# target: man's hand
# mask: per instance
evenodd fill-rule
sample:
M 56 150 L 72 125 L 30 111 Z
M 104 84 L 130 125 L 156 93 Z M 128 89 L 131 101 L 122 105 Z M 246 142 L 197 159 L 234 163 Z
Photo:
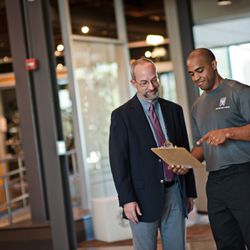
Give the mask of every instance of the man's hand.
M 219 146 L 217 145 L 223 144 L 227 141 L 226 140 L 230 138 L 230 133 L 228 129 L 217 129 L 219 130 L 214 130 L 210 131 L 206 134 L 196 143 L 198 146 L 202 143 L 206 141 L 209 144 L 215 146 Z
M 139 206 L 137 202 L 129 202 L 131 203 L 126 203 L 124 206 L 124 212 L 126 216 L 131 222 L 135 223 L 135 224 L 139 222 L 137 215 L 140 215 L 141 217 L 142 214 L 140 210 Z
M 189 166 L 181 165 L 169 165 L 168 168 L 170 170 L 174 173 L 178 175 L 184 175 L 188 172 L 190 168 Z
M 194 206 L 194 198 L 190 197 L 188 199 L 188 213 L 189 213 L 193 210 Z

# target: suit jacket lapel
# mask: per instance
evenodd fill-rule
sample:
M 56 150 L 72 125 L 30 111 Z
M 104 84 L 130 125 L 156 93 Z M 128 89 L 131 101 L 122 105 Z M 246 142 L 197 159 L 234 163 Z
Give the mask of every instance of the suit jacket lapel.
M 130 101 L 130 112 L 132 112 L 134 113 L 130 115 L 132 116 L 135 123 L 141 128 L 141 132 L 142 132 L 145 139 L 145 142 L 151 144 L 149 145 L 155 144 L 155 146 L 157 145 L 152 131 L 147 118 L 144 111 L 142 106 L 137 96 L 135 95 Z

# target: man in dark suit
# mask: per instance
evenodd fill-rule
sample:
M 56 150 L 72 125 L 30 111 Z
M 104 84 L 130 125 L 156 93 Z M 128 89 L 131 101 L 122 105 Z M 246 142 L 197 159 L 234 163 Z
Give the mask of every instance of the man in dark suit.
M 174 145 L 189 148 L 187 135 L 182 108 L 176 104 L 158 97 L 159 82 L 156 68 L 153 62 L 147 59 L 139 59 L 134 62 L 131 67 L 131 72 L 132 78 L 131 82 L 138 92 L 132 99 L 112 112 L 110 132 L 110 146 L 109 144 L 111 169 L 118 194 L 119 202 L 123 209 L 125 217 L 130 220 L 130 224 L 133 236 L 134 249 L 139 250 L 156 250 L 158 229 L 160 229 L 163 249 L 178 250 L 185 250 L 185 217 L 193 208 L 193 200 L 196 196 L 196 192 L 193 171 L 182 170 L 182 168 L 171 178 L 166 176 L 167 171 L 165 166 L 162 162 L 150 149 L 153 147 L 162 146 L 158 139 L 158 131 L 155 127 L 151 112 L 153 106 L 154 112 L 160 128 L 164 135 L 166 140 L 171 141 Z

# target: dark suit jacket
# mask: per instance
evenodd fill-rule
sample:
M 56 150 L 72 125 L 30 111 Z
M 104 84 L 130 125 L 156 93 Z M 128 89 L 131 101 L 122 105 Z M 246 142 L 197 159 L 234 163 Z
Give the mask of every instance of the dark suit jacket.
M 151 128 L 138 97 L 135 95 L 132 99 L 112 112 L 111 119 L 109 147 L 111 169 L 118 195 L 120 206 L 133 201 L 138 202 L 143 216 L 139 216 L 140 221 L 151 222 L 160 218 L 164 203 L 164 187 L 160 180 L 164 178 L 162 164 L 159 159 L 149 148 L 157 147 Z M 182 110 L 181 106 L 169 101 L 159 98 L 159 101 L 166 126 L 169 139 L 174 145 L 184 147 L 189 149 L 187 134 Z M 196 190 L 193 172 L 192 170 L 183 176 L 179 176 L 180 187 L 183 200 L 183 204 L 187 204 L 187 197 L 196 197 Z

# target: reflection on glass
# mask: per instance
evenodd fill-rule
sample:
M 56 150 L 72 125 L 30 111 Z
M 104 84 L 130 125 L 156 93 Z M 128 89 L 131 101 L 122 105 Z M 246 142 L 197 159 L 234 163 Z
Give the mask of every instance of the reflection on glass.
M 246 43 L 248 44 L 245 44 L 230 46 L 229 49 L 232 71 L 232 78 L 237 80 L 245 84 L 250 85 L 250 70 L 249 72 L 250 66 L 250 43 Z
M 223 47 L 221 48 L 215 48 L 211 49 L 215 56 L 217 60 L 217 65 L 218 71 L 223 77 L 228 78 L 230 79 L 231 77 L 230 59 L 229 56 L 228 49 L 227 47 Z
M 116 193 L 114 186 L 109 164 L 108 149 L 108 141 L 110 121 L 110 115 L 113 109 L 119 105 L 120 105 L 120 95 L 119 84 L 121 81 L 121 77 L 118 77 L 119 71 L 119 53 L 119 46 L 102 44 L 100 43 L 91 43 L 75 41 L 74 44 L 74 51 L 75 51 L 73 60 L 75 65 L 74 70 L 75 79 L 80 96 L 80 100 L 85 136 L 85 142 L 87 153 L 87 168 L 91 194 L 92 198 L 115 195 Z
M 217 59 L 218 63 L 218 69 L 222 76 L 227 78 L 231 78 L 238 81 L 242 82 L 242 83 L 250 85 L 250 74 L 249 70 L 250 66 L 250 43 L 246 43 L 248 44 L 233 45 L 226 47 L 219 48 L 215 48 L 211 49 L 215 55 Z
M 165 99 L 169 100 L 170 101 L 177 102 L 176 89 L 176 84 L 174 74 L 173 72 L 163 72 L 165 73 L 161 73 L 159 77 L 160 79 L 162 90 L 161 96 Z

